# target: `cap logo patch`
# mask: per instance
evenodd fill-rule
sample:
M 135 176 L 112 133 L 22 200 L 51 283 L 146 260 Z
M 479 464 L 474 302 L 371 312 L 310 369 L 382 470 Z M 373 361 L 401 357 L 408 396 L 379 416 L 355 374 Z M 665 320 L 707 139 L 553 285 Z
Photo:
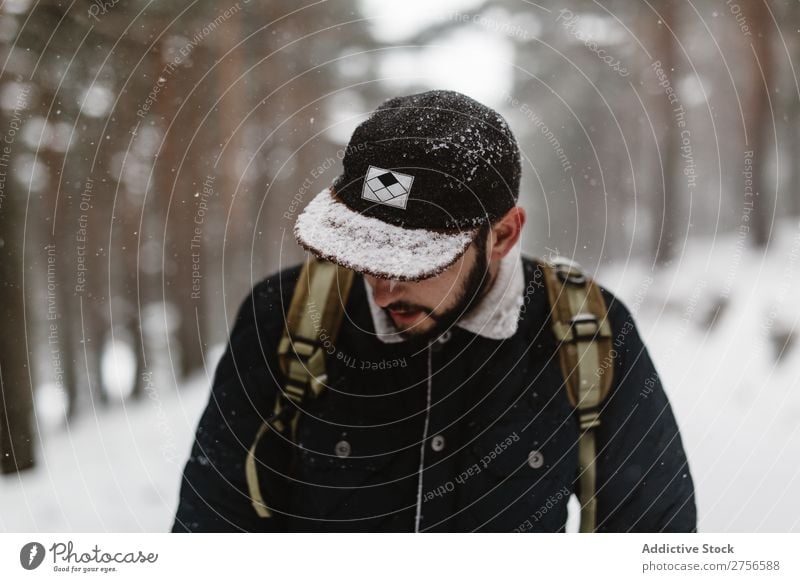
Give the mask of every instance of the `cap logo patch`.
M 405 209 L 414 177 L 410 175 L 377 167 L 370 165 L 365 178 L 361 198 L 390 206 Z

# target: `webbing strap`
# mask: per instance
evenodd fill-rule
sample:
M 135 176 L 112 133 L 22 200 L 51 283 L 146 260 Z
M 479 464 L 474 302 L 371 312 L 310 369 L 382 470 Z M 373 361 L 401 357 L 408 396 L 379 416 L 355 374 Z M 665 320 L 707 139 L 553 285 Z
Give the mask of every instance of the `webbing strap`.
M 597 500 L 595 495 L 596 481 L 596 464 L 595 431 L 591 429 L 582 432 L 579 437 L 578 448 L 579 464 L 582 470 L 579 486 L 579 497 L 582 503 L 581 508 L 580 533 L 593 533 L 596 526 Z
M 327 378 L 325 363 L 326 348 L 336 339 L 343 315 L 343 307 L 352 284 L 353 272 L 338 265 L 311 257 L 306 262 L 301 272 L 287 313 L 284 331 L 278 347 L 279 364 L 286 379 L 283 394 L 276 399 L 276 415 L 282 411 L 284 397 L 296 405 L 296 409 L 291 415 L 292 440 L 294 441 L 299 410 L 306 399 L 317 397 L 324 389 Z M 283 424 L 275 426 L 283 431 Z
M 550 305 L 553 331 L 560 343 L 559 358 L 569 401 L 578 411 L 579 428 L 578 453 L 580 469 L 579 497 L 582 503 L 580 532 L 593 532 L 596 525 L 597 504 L 596 499 L 596 458 L 595 429 L 600 423 L 600 406 L 610 389 L 613 376 L 611 330 L 603 297 L 591 279 L 585 276 L 577 265 L 567 259 L 556 258 L 541 264 Z
M 295 287 L 291 303 L 287 312 L 284 331 L 278 346 L 278 361 L 286 381 L 282 391 L 277 395 L 272 416 L 262 423 L 249 450 L 245 465 L 245 473 L 252 505 L 259 516 L 266 518 L 273 516 L 263 498 L 256 468 L 256 450 L 259 442 L 269 428 L 282 434 L 286 429 L 285 419 L 288 415 L 292 441 L 296 442 L 296 427 L 302 405 L 310 398 L 316 398 L 325 387 L 327 379 L 325 364 L 326 349 L 335 340 L 342 322 L 345 304 L 352 284 L 353 272 L 337 265 L 311 257 L 304 264 Z M 294 410 L 285 409 L 287 399 Z
M 266 518 L 272 517 L 272 513 L 267 506 L 262 496 L 259 484 L 255 459 L 255 454 L 256 448 L 261 438 L 269 427 L 268 422 L 263 422 L 257 432 L 255 439 L 248 452 L 245 467 L 246 478 L 252 505 L 259 517 Z

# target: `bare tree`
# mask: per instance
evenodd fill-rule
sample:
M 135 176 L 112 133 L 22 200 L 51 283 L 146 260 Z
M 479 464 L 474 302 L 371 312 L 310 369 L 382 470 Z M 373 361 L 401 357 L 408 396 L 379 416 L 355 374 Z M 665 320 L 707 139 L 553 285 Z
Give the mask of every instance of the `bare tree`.
M 674 255 L 674 246 L 678 232 L 678 222 L 682 203 L 679 165 L 680 161 L 680 132 L 676 124 L 672 104 L 664 94 L 658 98 L 661 105 L 660 121 L 663 129 L 660 148 L 663 185 L 663 198 L 654 200 L 653 207 L 654 216 L 653 245 L 655 261 L 658 265 L 666 265 Z M 677 23 L 675 3 L 671 0 L 653 5 L 657 13 L 651 12 L 648 19 L 654 28 L 655 47 L 653 58 L 661 63 L 661 69 L 671 84 L 675 80 L 676 54 L 675 38 Z
M 0 334 L 0 473 L 8 474 L 34 466 L 33 426 L 32 421 L 33 395 L 26 335 L 22 333 L 9 333 L 8 329 L 17 330 L 24 329 L 23 291 L 21 284 L 22 266 L 21 223 L 13 201 L 16 196 L 10 195 L 4 200 L 0 212 L 0 232 L 2 236 L 2 244 L 0 266 L 0 316 L 7 330 Z
M 23 273 L 23 221 L 20 206 L 25 197 L 23 189 L 12 181 L 10 162 L 14 147 L 4 139 L 3 160 L 4 181 L 0 195 L 0 319 L 5 327 L 0 336 L 0 474 L 13 473 L 34 466 L 34 456 L 32 416 L 33 401 L 31 368 L 27 345 L 29 337 L 23 332 L 25 325 L 24 290 L 22 285 Z M 24 123 L 26 105 L 14 109 L 11 119 L 5 115 L 0 117 L 4 138 L 11 136 L 6 131 L 12 122 L 18 126 Z
M 746 17 L 752 32 L 751 50 L 752 54 L 746 61 L 749 65 L 751 71 L 748 83 L 750 91 L 746 101 L 744 114 L 747 131 L 747 140 L 746 147 L 753 152 L 752 178 L 753 182 L 753 208 L 751 216 L 751 242 L 758 247 L 766 246 L 770 237 L 771 224 L 774 216 L 775 201 L 770 193 L 767 179 L 768 173 L 770 150 L 776 138 L 771 99 L 773 81 L 773 52 L 771 48 L 771 39 L 774 29 L 768 6 L 764 0 L 756 0 L 742 4 L 742 10 Z

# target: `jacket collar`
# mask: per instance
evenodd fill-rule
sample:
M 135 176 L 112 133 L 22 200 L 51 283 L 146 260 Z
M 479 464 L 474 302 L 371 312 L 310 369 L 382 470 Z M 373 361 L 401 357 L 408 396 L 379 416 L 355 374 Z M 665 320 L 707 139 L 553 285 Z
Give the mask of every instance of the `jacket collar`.
M 496 278 L 491 287 L 476 306 L 456 323 L 456 326 L 475 334 L 489 339 L 498 340 L 508 339 L 514 335 L 518 326 L 520 310 L 523 303 L 524 279 L 520 248 L 519 244 L 501 260 Z M 399 333 L 388 315 L 374 301 L 371 288 L 364 278 L 364 284 L 376 335 L 383 343 L 395 343 L 404 341 L 404 337 Z

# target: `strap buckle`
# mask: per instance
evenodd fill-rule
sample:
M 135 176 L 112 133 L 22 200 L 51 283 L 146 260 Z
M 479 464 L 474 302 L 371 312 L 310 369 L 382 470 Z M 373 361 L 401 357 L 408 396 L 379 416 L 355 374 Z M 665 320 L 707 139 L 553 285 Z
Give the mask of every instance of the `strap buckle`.
M 593 341 L 603 329 L 594 313 L 579 313 L 572 316 L 568 322 L 556 322 L 552 325 L 559 341 L 564 342 L 575 343 L 581 341 Z
M 583 285 L 588 281 L 582 271 L 578 269 L 575 263 L 571 261 L 560 261 L 553 264 L 554 266 L 556 275 L 562 282 L 574 285 Z
M 551 257 L 546 260 L 553 269 L 558 279 L 565 283 L 578 286 L 582 286 L 586 284 L 588 280 L 578 263 L 566 257 L 560 255 Z
M 285 378 L 283 395 L 301 408 L 309 400 L 316 397 L 323 389 L 327 380 L 324 361 L 325 353 L 320 342 L 297 335 L 290 337 L 283 337 L 279 345 L 279 359 Z

